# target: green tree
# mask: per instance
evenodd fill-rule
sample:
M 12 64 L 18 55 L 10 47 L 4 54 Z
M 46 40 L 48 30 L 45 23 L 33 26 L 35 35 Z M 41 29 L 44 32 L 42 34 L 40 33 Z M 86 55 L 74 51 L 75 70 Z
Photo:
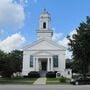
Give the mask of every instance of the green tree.
M 69 68 L 71 68 L 73 60 L 69 59 L 66 59 L 66 66 L 67 70 Z
M 21 72 L 22 68 L 22 59 L 23 55 L 22 51 L 16 50 L 13 51 L 9 53 L 8 54 L 8 59 L 10 63 L 10 65 L 12 69 L 13 72 Z
M 13 51 L 9 53 L 4 53 L 4 52 L 0 50 L 0 74 L 4 77 L 11 77 L 12 74 L 17 72 L 21 72 L 22 68 L 22 51 L 16 50 Z
M 6 55 L 3 51 L 0 50 L 0 73 L 1 73 L 4 67 Z
M 89 70 L 90 62 L 90 19 L 89 15 L 86 19 L 86 22 L 84 22 L 80 23 L 80 26 L 76 29 L 77 33 L 78 34 L 73 34 L 72 39 L 69 35 L 68 38 L 70 42 L 69 44 L 70 48 L 69 48 L 73 53 L 73 58 L 75 61 L 73 62 L 77 64 L 77 67 L 76 67 L 78 71 L 82 74 L 83 74 L 84 78 L 85 77 Z

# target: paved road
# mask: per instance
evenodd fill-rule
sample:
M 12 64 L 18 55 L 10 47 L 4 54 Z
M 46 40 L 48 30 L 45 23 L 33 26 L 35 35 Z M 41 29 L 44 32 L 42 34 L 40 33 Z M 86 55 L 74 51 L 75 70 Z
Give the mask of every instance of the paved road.
M 77 86 L 69 85 L 0 85 L 0 90 L 90 90 L 90 85 L 81 85 Z

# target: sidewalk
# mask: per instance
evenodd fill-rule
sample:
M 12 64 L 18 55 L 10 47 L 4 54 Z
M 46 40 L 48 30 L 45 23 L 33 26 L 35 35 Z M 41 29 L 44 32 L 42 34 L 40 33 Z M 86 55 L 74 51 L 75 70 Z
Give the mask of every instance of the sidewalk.
M 34 83 L 34 85 L 41 84 L 45 85 L 46 83 L 46 78 L 38 78 Z

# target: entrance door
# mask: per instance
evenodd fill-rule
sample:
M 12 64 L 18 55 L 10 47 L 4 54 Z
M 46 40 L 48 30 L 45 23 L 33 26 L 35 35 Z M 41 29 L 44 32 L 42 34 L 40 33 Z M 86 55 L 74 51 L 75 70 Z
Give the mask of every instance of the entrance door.
M 42 67 L 42 70 L 45 71 L 47 70 L 47 62 L 46 61 L 42 61 L 41 63 Z

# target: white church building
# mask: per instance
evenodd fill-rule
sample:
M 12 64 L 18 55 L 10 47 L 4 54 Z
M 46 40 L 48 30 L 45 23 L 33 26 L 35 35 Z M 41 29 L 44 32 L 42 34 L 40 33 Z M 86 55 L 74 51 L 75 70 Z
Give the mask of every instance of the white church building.
M 40 72 L 44 71 L 47 72 L 52 71 L 56 71 L 60 73 L 62 75 L 66 77 L 69 77 L 70 79 L 71 75 L 71 70 L 67 69 L 69 70 L 66 70 L 65 66 L 66 68 L 65 54 L 66 48 L 64 46 L 60 45 L 52 40 L 53 34 L 53 30 L 51 30 L 50 25 L 51 18 L 49 13 L 45 10 L 41 13 L 39 23 L 39 28 L 37 32 L 37 40 L 31 44 L 27 46 L 23 49 L 23 65 L 22 72 L 23 76 L 27 76 L 29 72 L 34 71 Z

